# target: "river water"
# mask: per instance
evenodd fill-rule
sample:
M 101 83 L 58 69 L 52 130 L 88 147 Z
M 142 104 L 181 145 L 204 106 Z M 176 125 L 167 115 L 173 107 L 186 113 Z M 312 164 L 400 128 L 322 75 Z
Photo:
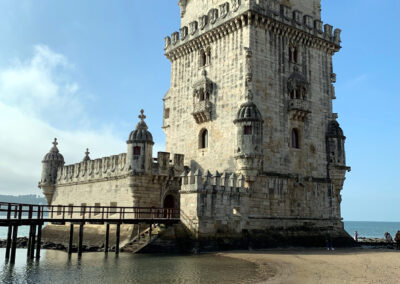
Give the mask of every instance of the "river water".
M 0 249 L 0 283 L 102 283 L 219 283 L 254 283 L 258 280 L 257 267 L 254 263 L 209 254 L 181 256 L 183 255 L 136 255 L 122 252 L 117 258 L 114 253 L 109 253 L 107 257 L 102 253 L 84 253 L 80 260 L 75 253 L 69 260 L 67 253 L 60 251 L 42 250 L 42 258 L 38 261 L 28 261 L 26 257 L 26 249 L 17 249 L 16 265 L 4 264 L 5 249 Z

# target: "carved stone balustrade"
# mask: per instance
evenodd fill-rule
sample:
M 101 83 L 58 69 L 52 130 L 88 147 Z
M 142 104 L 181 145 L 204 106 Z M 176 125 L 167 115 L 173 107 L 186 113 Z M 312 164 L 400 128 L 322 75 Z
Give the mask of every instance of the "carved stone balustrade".
M 212 120 L 211 119 L 212 102 L 205 100 L 203 101 L 195 102 L 193 106 L 193 110 L 192 114 L 195 120 L 198 124 Z
M 311 102 L 303 99 L 290 99 L 289 101 L 288 108 L 289 113 L 290 111 L 291 119 L 296 120 L 304 121 L 308 113 L 311 113 Z

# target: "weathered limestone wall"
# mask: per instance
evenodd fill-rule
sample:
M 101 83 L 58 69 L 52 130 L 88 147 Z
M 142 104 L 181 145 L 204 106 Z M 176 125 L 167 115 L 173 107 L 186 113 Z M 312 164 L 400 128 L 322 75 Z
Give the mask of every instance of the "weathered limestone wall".
M 67 205 L 72 204 L 76 206 L 81 206 L 83 202 L 88 206 L 95 206 L 95 203 L 100 203 L 100 206 L 111 206 L 111 202 L 116 202 L 118 206 L 132 206 L 133 202 L 132 191 L 129 178 L 122 178 L 106 181 L 91 182 L 83 183 L 79 183 L 67 185 L 57 186 L 53 196 L 52 205 Z
M 332 108 L 331 77 L 332 73 L 331 56 L 324 51 L 298 43 L 299 54 L 298 65 L 289 61 L 289 46 L 291 39 L 273 34 L 262 27 L 253 27 L 251 35 L 251 47 L 253 54 L 254 73 L 255 93 L 254 101 L 263 115 L 264 121 L 264 172 L 296 173 L 306 176 L 327 177 L 326 141 L 325 140 L 328 123 L 333 119 Z M 296 66 L 309 82 L 309 89 L 306 95 L 306 101 L 311 106 L 310 113 L 304 121 L 292 119 L 288 108 L 290 97 L 287 87 L 287 80 L 294 71 Z M 300 132 L 300 149 L 291 148 L 291 128 L 297 128 Z
M 170 109 L 169 118 L 164 118 L 164 130 L 166 134 L 166 150 L 175 153 L 185 153 L 185 164 L 198 168 L 203 168 L 211 170 L 234 170 L 235 164 L 233 156 L 235 144 L 231 142 L 236 140 L 236 130 L 233 123 L 239 106 L 244 100 L 244 68 L 245 60 L 244 47 L 248 45 L 249 29 L 243 28 L 229 34 L 206 46 L 211 48 L 211 63 L 203 67 L 199 66 L 200 51 L 196 50 L 172 62 L 171 88 L 164 100 L 164 107 Z M 203 70 L 207 70 L 207 76 L 214 84 L 214 89 L 210 97 L 212 105 L 211 121 L 197 124 L 192 114 L 194 101 L 193 94 L 193 85 L 202 78 L 201 74 Z M 199 136 L 202 129 L 208 129 L 208 148 L 199 150 Z

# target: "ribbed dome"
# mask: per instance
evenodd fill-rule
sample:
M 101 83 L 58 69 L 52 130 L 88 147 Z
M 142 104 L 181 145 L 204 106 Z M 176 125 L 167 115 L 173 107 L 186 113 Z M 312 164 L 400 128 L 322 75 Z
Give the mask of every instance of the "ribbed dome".
M 43 162 L 55 161 L 64 163 L 64 158 L 59 152 L 59 151 L 57 147 L 58 143 L 57 144 L 57 139 L 55 138 L 53 143 L 53 147 L 50 149 L 49 153 L 47 153 L 44 157 L 42 161 Z
M 340 126 L 338 122 L 334 120 L 329 123 L 328 128 L 327 136 L 329 137 L 342 138 L 344 137 L 343 131 Z
M 137 125 L 135 130 L 130 133 L 129 138 L 127 142 L 128 144 L 140 142 L 142 143 L 145 142 L 153 143 L 154 144 L 152 135 L 148 130 L 148 128 L 144 120 L 146 117 L 143 110 L 141 110 L 141 115 L 138 116 L 141 120 Z
M 262 121 L 262 117 L 260 112 L 255 104 L 251 101 L 250 101 L 241 105 L 241 106 L 237 114 L 237 117 L 234 122 L 247 121 Z

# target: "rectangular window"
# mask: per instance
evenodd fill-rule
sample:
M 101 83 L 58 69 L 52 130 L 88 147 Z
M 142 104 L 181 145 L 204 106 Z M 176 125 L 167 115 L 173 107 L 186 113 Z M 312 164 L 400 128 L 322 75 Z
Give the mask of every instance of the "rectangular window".
M 165 108 L 164 111 L 164 118 L 167 119 L 169 118 L 170 114 L 170 108 Z
M 136 147 L 135 145 L 134 150 L 133 152 L 134 156 L 139 156 L 141 153 L 141 147 L 137 146 Z
M 86 212 L 86 208 L 87 204 L 85 203 L 81 203 L 81 215 L 84 215 Z
M 244 135 L 251 135 L 252 133 L 252 127 L 251 125 L 247 125 L 245 126 L 244 127 Z
M 57 208 L 57 214 L 60 215 L 61 215 L 62 211 L 62 205 L 58 205 Z
M 117 204 L 117 202 L 110 202 L 110 208 L 111 206 L 110 211 L 111 215 L 112 214 L 116 213 L 117 209 L 116 210 Z
M 68 207 L 68 214 L 72 214 L 73 212 L 73 204 L 69 204 Z
M 101 213 L 100 212 L 100 203 L 95 203 L 94 213 L 97 214 Z

